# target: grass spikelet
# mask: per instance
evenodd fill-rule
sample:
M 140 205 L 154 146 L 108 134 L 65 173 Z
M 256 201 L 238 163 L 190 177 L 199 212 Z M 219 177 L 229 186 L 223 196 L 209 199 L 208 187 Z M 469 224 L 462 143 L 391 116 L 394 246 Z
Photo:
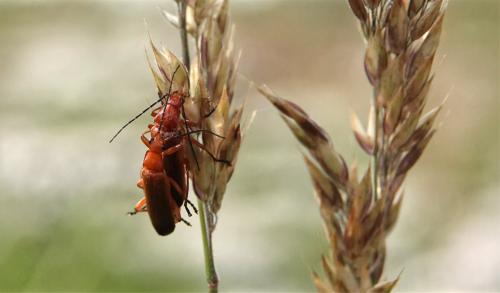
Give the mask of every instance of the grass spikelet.
M 160 95 L 164 95 L 171 83 L 174 90 L 179 87 L 190 94 L 184 101 L 183 115 L 191 122 L 195 122 L 198 130 L 205 130 L 195 137 L 198 147 L 192 147 L 188 152 L 189 166 L 189 175 L 192 180 L 194 190 L 199 199 L 199 206 L 208 288 L 210 292 L 217 292 L 219 280 L 215 268 L 212 243 L 212 236 L 217 223 L 217 212 L 220 210 L 227 185 L 234 171 L 242 138 L 240 123 L 244 106 L 234 106 L 234 95 L 238 56 L 233 51 L 233 29 L 229 16 L 229 0 L 212 0 L 198 1 L 176 0 L 179 9 L 177 15 L 165 11 L 163 13 L 168 22 L 178 28 L 180 32 L 183 55 L 182 62 L 172 53 L 165 49 L 159 49 L 151 42 L 155 65 L 148 59 Z M 180 70 L 174 81 L 168 79 L 180 64 Z M 194 53 L 191 57 L 189 43 L 194 43 Z
M 217 225 L 217 214 L 221 207 L 227 185 L 234 171 L 242 138 L 240 124 L 243 110 L 243 106 L 234 106 L 234 96 L 238 57 L 233 48 L 233 33 L 234 29 L 230 21 L 229 12 L 229 0 L 218 0 L 192 1 L 178 0 L 179 5 L 186 5 L 185 10 L 179 9 L 180 13 L 185 13 L 184 17 L 179 17 L 179 25 L 185 21 L 184 31 L 191 36 L 195 44 L 194 56 L 190 65 L 190 90 L 192 94 L 193 102 L 190 108 L 191 115 L 200 119 L 202 129 L 207 129 L 222 136 L 223 138 L 213 135 L 208 132 L 202 133 L 200 139 L 206 150 L 196 149 L 190 158 L 191 170 L 194 190 L 200 200 L 199 205 L 203 239 L 208 287 L 210 292 L 217 292 L 219 282 L 214 263 L 212 241 L 212 235 Z M 183 51 L 189 53 L 187 42 Z
M 190 71 L 191 91 L 194 95 L 194 100 L 198 101 L 198 114 L 202 119 L 202 127 L 223 135 L 224 139 L 206 133 L 202 135 L 202 140 L 208 151 L 219 159 L 229 162 L 225 164 L 216 161 L 201 150 L 198 154 L 200 168 L 194 171 L 194 187 L 199 198 L 208 203 L 211 213 L 216 214 L 220 208 L 227 183 L 233 173 L 242 136 L 240 125 L 243 110 L 242 106 L 234 107 L 233 101 L 238 58 L 233 49 L 232 28 L 228 13 L 229 0 L 212 0 L 210 1 L 195 1 L 187 7 L 188 22 L 186 26 L 194 28 L 190 32 L 196 44 L 194 56 Z
M 351 124 L 358 144 L 371 158 L 370 165 L 359 180 L 355 164 L 349 169 L 342 157 L 334 148 L 331 140 L 323 129 L 312 120 L 298 105 L 279 97 L 265 86 L 258 88 L 279 111 L 292 132 L 307 152 L 304 159 L 313 183 L 330 246 L 330 256 L 322 258 L 322 266 L 326 277 L 322 279 L 314 272 L 313 281 L 319 292 L 390 292 L 400 277 L 387 281 L 382 281 L 386 250 L 386 237 L 397 221 L 403 197 L 401 187 L 408 172 L 417 162 L 435 132 L 433 125 L 441 106 L 423 115 L 432 78 L 431 69 L 439 41 L 447 2 L 439 0 L 348 0 L 350 7 L 359 21 L 367 45 L 364 60 L 364 68 L 368 80 L 373 87 L 372 111 L 369 126 L 364 128 L 356 114 L 352 115 Z

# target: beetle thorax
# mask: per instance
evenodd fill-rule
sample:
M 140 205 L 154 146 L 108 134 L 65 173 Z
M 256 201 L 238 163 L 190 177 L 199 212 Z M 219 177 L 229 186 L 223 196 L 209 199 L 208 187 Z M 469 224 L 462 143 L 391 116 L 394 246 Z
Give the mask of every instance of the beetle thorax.
M 162 131 L 173 131 L 178 129 L 179 125 L 182 104 L 183 100 L 182 95 L 175 91 L 171 96 L 165 108 L 159 111 L 154 120 L 159 125 L 161 124 Z

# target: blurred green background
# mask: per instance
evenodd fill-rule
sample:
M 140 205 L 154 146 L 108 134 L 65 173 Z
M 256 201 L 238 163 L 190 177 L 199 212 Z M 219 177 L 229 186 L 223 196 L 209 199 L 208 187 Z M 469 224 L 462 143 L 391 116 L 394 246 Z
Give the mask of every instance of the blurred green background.
M 146 62 L 144 50 L 149 29 L 154 40 L 179 53 L 178 32 L 162 18 L 159 8 L 175 11 L 172 1 L 1 1 L 0 9 L 0 291 L 205 291 L 203 259 L 198 220 L 192 217 L 193 228 L 178 225 L 175 233 L 165 238 L 156 235 L 146 216 L 128 217 L 124 215 L 142 195 L 136 184 L 145 149 L 138 137 L 150 119 L 146 116 L 130 126 L 112 145 L 107 141 L 121 125 L 154 100 L 156 93 Z M 349 117 L 351 110 L 366 117 L 371 92 L 363 72 L 362 61 L 364 45 L 346 1 L 234 1 L 232 7 L 232 18 L 236 26 L 236 46 L 243 50 L 238 95 L 242 99 L 246 96 L 248 113 L 257 109 L 257 117 L 247 133 L 235 173 L 227 191 L 214 240 L 216 260 L 223 291 L 312 291 L 310 272 L 319 269 L 320 256 L 327 246 L 311 185 L 299 152 L 300 148 L 274 110 L 248 82 L 266 83 L 278 93 L 298 103 L 328 130 L 337 148 L 349 162 L 366 163 L 367 159 L 359 150 L 350 132 Z M 410 173 L 405 188 L 405 200 L 398 225 L 389 239 L 386 278 L 393 278 L 404 270 L 396 291 L 500 291 L 500 270 L 499 105 L 499 0 L 453 0 L 450 4 L 434 69 L 436 75 L 428 106 L 437 105 L 448 94 L 449 98 L 440 118 L 440 129 L 421 160 Z

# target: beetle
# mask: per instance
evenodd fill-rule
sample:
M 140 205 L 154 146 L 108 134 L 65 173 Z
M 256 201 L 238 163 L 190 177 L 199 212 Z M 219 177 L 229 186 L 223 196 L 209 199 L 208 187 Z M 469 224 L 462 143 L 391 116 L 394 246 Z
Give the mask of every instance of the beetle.
M 182 134 L 180 109 L 183 102 L 182 94 L 175 91 L 164 105 L 152 111 L 155 123 L 148 126 L 149 130 L 141 134 L 141 139 L 148 149 L 145 155 L 139 181 L 137 186 L 144 190 L 144 198 L 138 202 L 130 214 L 135 214 L 139 212 L 148 212 L 152 224 L 158 234 L 163 236 L 172 233 L 175 228 L 175 224 L 181 221 L 189 225 L 191 225 L 180 216 L 180 208 L 184 205 L 189 216 L 192 216 L 187 204 L 190 203 L 192 208 L 197 212 L 193 204 L 187 199 L 188 191 L 188 176 L 187 159 L 184 146 Z M 147 132 L 152 136 L 149 140 L 146 136 Z
M 152 224 L 157 233 L 162 236 L 167 235 L 173 232 L 175 228 L 175 224 L 181 220 L 180 212 L 180 208 L 173 198 L 171 192 L 171 188 L 177 184 L 173 179 L 167 176 L 164 169 L 162 157 L 163 155 L 163 143 L 158 135 L 149 140 L 145 136 L 144 132 L 140 138 L 148 148 L 145 155 L 142 168 L 140 174 L 141 178 L 137 184 L 139 188 L 143 189 L 145 197 L 138 202 L 130 214 L 134 214 L 138 212 L 148 212 Z
M 159 94 L 159 99 L 123 126 L 113 137 L 110 142 L 127 126 L 161 101 L 161 106 L 153 110 L 150 115 L 154 117 L 154 123 L 149 125 L 147 130 L 141 136 L 141 140 L 148 149 L 145 155 L 137 186 L 143 190 L 144 196 L 135 206 L 133 211 L 128 213 L 132 215 L 142 212 L 147 212 L 154 228 L 158 234 L 164 236 L 173 232 L 177 223 L 182 221 L 188 225 L 191 224 L 182 218 L 180 212 L 182 205 L 186 209 L 188 216 L 192 216 L 188 204 L 197 213 L 196 207 L 188 200 L 189 165 L 185 146 L 190 146 L 194 156 L 194 145 L 205 151 L 217 162 L 230 163 L 225 160 L 218 159 L 206 149 L 204 145 L 190 135 L 195 133 L 206 132 L 224 138 L 220 135 L 204 129 L 191 130 L 190 125 L 195 127 L 199 124 L 186 119 L 184 107 L 185 95 L 178 91 L 171 92 L 172 83 L 167 94 L 163 95 Z M 177 71 L 178 67 L 172 75 L 172 79 Z M 150 138 L 145 137 L 149 132 Z M 197 165 L 196 155 L 194 157 Z
M 141 139 L 148 149 L 145 156 L 141 173 L 141 178 L 137 185 L 144 190 L 145 197 L 135 206 L 133 214 L 140 212 L 147 211 L 150 217 L 153 226 L 159 235 L 168 235 L 174 231 L 176 223 L 182 221 L 188 225 L 191 225 L 180 216 L 180 209 L 183 205 L 190 217 L 192 215 L 187 204 L 197 213 L 196 207 L 187 199 L 188 193 L 189 165 L 186 150 L 187 144 L 191 147 L 196 146 L 205 151 L 217 162 L 230 163 L 225 160 L 218 159 L 209 152 L 205 146 L 189 135 L 200 132 L 206 132 L 222 137 L 208 130 L 191 130 L 189 124 L 195 125 L 182 115 L 183 110 L 184 96 L 178 92 L 173 92 L 166 105 L 153 110 L 152 115 L 155 123 L 148 126 L 149 130 L 141 135 Z M 145 136 L 148 132 L 151 136 L 150 140 Z
M 230 162 L 216 158 L 204 145 L 190 135 L 198 133 L 206 132 L 223 139 L 224 137 L 212 132 L 213 131 L 198 128 L 199 123 L 187 120 L 184 108 L 185 95 L 179 91 L 172 92 L 172 82 L 167 94 L 163 95 L 159 93 L 159 99 L 129 121 L 113 136 L 109 142 L 113 141 L 121 131 L 138 118 L 159 103 L 162 105 L 151 112 L 154 123 L 148 125 L 148 129 L 141 136 L 141 140 L 148 149 L 145 154 L 137 186 L 143 190 L 144 196 L 134 207 L 133 211 L 127 214 L 134 215 L 141 212 L 147 212 L 154 228 L 158 234 L 164 236 L 173 232 L 177 223 L 181 221 L 190 226 L 190 223 L 181 217 L 181 206 L 186 209 L 188 216 L 192 215 L 188 205 L 197 213 L 196 207 L 188 199 L 188 192 L 190 168 L 187 153 L 187 146 L 189 146 L 194 157 L 197 167 L 199 168 L 194 150 L 195 146 L 205 151 L 215 161 L 230 164 Z M 214 111 L 216 107 L 203 117 L 209 117 Z M 180 66 L 172 74 L 172 81 Z M 198 127 L 193 131 L 190 126 Z M 150 138 L 145 137 L 149 132 Z

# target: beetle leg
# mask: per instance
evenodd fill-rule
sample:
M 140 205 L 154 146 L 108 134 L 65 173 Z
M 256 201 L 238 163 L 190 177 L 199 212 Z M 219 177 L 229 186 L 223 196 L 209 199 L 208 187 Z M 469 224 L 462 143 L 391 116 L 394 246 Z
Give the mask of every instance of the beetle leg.
M 216 162 L 224 163 L 230 165 L 232 164 L 228 161 L 223 159 L 216 158 L 203 144 L 196 140 L 192 138 L 190 138 L 191 142 L 202 150 L 203 150 Z
M 134 215 L 141 212 L 147 212 L 147 207 L 146 198 L 144 197 L 140 200 L 139 200 L 135 206 L 133 211 L 126 213 L 129 215 Z
M 168 182 L 173 185 L 173 186 L 176 190 L 178 192 L 182 194 L 185 194 L 185 192 L 179 185 L 175 180 L 167 176 L 168 179 L 166 179 L 170 181 Z
M 185 225 L 186 223 L 186 225 L 191 227 L 192 226 L 191 223 L 181 217 L 180 219 Z
M 189 182 L 189 171 L 188 173 L 189 167 L 189 161 L 185 156 L 184 161 L 184 167 L 186 171 L 185 174 L 185 181 L 188 182 Z M 189 188 L 189 184 L 186 184 L 186 194 L 188 194 Z
M 185 206 L 186 211 L 188 211 L 188 215 L 190 214 L 189 210 L 188 205 L 189 204 L 195 213 L 198 214 L 198 211 L 194 204 L 188 199 L 186 199 L 184 203 L 184 208 Z
M 186 194 L 186 190 L 183 190 L 177 182 L 173 179 L 167 176 L 166 177 L 170 184 L 172 184 L 172 185 L 175 189 L 175 190 L 181 194 L 185 195 Z
M 184 206 L 186 210 L 188 213 L 189 215 L 189 209 L 187 205 L 188 204 L 189 204 L 195 213 L 198 214 L 198 211 L 196 207 L 187 197 L 189 190 L 189 184 L 186 184 L 186 199 L 184 203 Z M 186 170 L 189 170 L 189 162 L 186 158 L 184 164 Z M 186 179 L 185 179 L 187 183 L 189 180 L 189 173 L 187 172 L 185 172 Z
M 141 189 L 144 189 L 144 181 L 141 177 L 137 183 L 137 187 Z
M 164 106 L 161 106 L 156 108 L 151 112 L 151 116 L 154 117 L 156 116 L 163 107 Z
M 184 206 L 189 217 L 193 216 L 192 215 L 191 211 L 188 208 L 186 203 L 189 201 L 189 203 L 192 207 L 195 213 L 197 214 L 198 212 L 196 208 L 188 199 L 187 201 L 188 189 L 188 184 L 186 184 L 186 188 L 184 189 L 173 179 L 169 177 L 167 177 L 167 179 L 169 182 L 178 193 L 182 194 L 184 198 L 186 198 L 185 203 L 184 201 Z M 188 179 L 187 171 L 186 174 L 186 183 Z
M 150 140 L 145 137 L 145 133 L 148 133 L 146 132 L 142 134 L 141 137 L 141 141 L 145 144 L 148 149 L 150 148 L 151 144 L 150 145 Z
M 184 147 L 183 146 L 182 144 L 177 144 L 179 145 L 176 145 L 167 149 L 164 151 L 162 153 L 163 156 L 168 156 L 173 154 L 177 152 Z

